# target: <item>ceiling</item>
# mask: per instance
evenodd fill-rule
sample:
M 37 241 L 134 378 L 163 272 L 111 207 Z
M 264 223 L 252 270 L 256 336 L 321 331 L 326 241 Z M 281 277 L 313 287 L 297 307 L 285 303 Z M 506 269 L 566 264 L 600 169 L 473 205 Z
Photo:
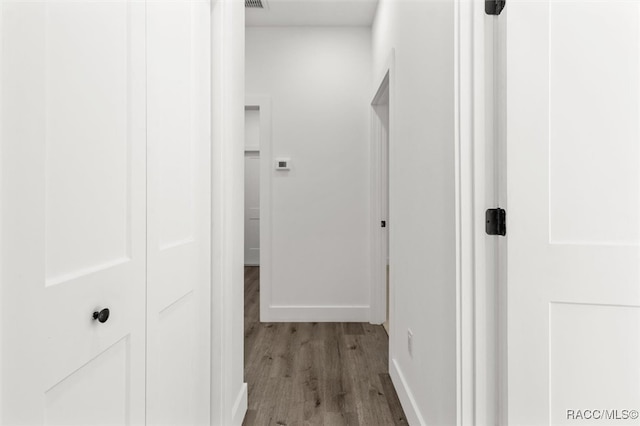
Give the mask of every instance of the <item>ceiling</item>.
M 263 0 L 266 9 L 246 8 L 246 26 L 370 26 L 373 22 L 375 16 L 378 0 Z

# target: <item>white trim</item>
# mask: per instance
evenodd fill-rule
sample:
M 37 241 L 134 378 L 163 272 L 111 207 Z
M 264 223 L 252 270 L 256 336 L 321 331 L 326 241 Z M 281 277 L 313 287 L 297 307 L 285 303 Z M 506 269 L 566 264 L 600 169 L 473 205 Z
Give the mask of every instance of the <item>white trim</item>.
M 390 188 L 391 174 L 391 144 L 396 140 L 394 119 L 395 105 L 395 49 L 391 49 L 386 65 L 378 79 L 371 100 L 371 139 L 370 153 L 371 183 L 370 187 L 371 211 L 370 225 L 371 239 L 371 262 L 370 313 L 368 321 L 373 324 L 382 324 L 387 318 L 387 299 L 386 284 L 387 278 L 386 263 L 383 259 L 388 256 L 391 265 L 391 253 L 387 253 L 384 236 L 380 223 L 381 218 L 385 215 L 381 194 L 384 187 L 381 175 L 380 166 L 382 159 L 380 148 L 382 144 L 378 118 L 376 117 L 373 106 L 377 103 L 382 92 L 388 87 L 389 97 L 389 130 L 388 139 L 389 143 L 388 158 L 389 167 L 387 173 L 389 180 L 387 184 Z M 388 233 L 387 237 L 390 242 L 392 225 L 389 221 L 389 226 L 384 232 Z M 392 323 L 392 306 L 389 302 L 389 322 Z M 393 285 L 390 289 L 389 298 L 393 300 L 392 293 Z M 393 283 L 391 275 L 388 280 Z M 390 267 L 390 274 L 394 269 Z
M 390 376 L 394 385 L 409 425 L 427 425 L 419 409 L 415 399 L 397 362 L 396 359 L 392 359 L 390 363 Z
M 3 205 L 4 183 L 2 178 L 4 174 L 0 173 L 0 311 L 3 307 L 3 294 L 5 281 L 3 276 L 4 242 L 4 232 Z M 3 74 L 2 72 L 4 60 L 4 51 L 1 47 L 5 45 L 2 43 L 4 11 L 4 2 L 0 0 L 0 101 L 4 92 L 2 84 L 3 80 Z M 3 383 L 3 347 L 4 347 L 3 332 L 4 328 L 0 325 L 0 384 Z M 2 109 L 0 106 L 0 168 L 2 165 L 3 156 L 2 154 L 4 143 L 2 139 L 3 130 Z M 0 425 L 3 420 L 3 406 L 4 396 L 3 391 L 4 387 L 0 385 Z M 0 312 L 0 324 L 2 320 L 2 315 Z
M 264 322 L 369 322 L 370 306 L 270 306 L 267 310 L 261 312 L 261 320 Z
M 266 95 L 247 95 L 245 99 L 245 107 L 257 107 L 260 112 L 260 265 L 260 291 L 260 318 L 261 322 L 267 322 L 268 313 L 270 309 L 272 297 L 272 208 L 272 144 L 271 140 L 272 130 L 272 121 L 271 98 Z
M 248 388 L 247 383 L 243 383 L 233 405 L 231 416 L 231 424 L 241 426 L 243 422 L 245 414 L 248 408 Z
M 491 92 L 495 94 L 491 110 L 491 123 L 494 131 L 495 147 L 492 151 L 493 170 L 492 195 L 495 203 L 508 211 L 507 187 L 506 182 L 507 159 L 506 102 L 507 94 L 504 82 L 507 68 L 507 44 L 506 31 L 508 10 L 503 13 L 503 19 L 493 19 L 493 32 L 491 42 L 484 42 L 484 47 L 492 52 L 492 81 Z M 495 381 L 495 390 L 496 394 L 492 402 L 495 410 L 495 424 L 502 425 L 507 425 L 508 417 L 507 355 L 508 351 L 507 332 L 508 323 L 507 308 L 507 250 L 508 238 L 500 238 L 491 252 L 487 254 L 486 265 L 491 265 L 495 288 L 493 300 L 496 313 L 494 317 L 494 341 L 496 365 L 492 377 Z
M 243 362 L 242 358 L 243 346 L 242 331 L 243 308 L 242 297 L 239 293 L 243 287 L 243 206 L 244 118 L 243 102 L 244 94 L 244 4 L 236 0 L 213 0 L 211 20 L 212 112 L 212 278 L 211 305 L 211 425 L 227 426 L 231 424 L 233 408 L 237 400 L 235 389 L 247 390 L 242 381 Z M 235 417 L 244 417 L 243 406 L 239 403 Z
M 455 146 L 456 242 L 456 393 L 457 425 L 475 424 L 475 344 L 474 335 L 475 331 L 474 316 L 474 264 L 473 217 L 474 213 L 473 192 L 473 85 L 474 81 L 473 68 L 473 1 L 458 0 L 455 4 L 455 98 L 456 142 Z
M 493 39 L 488 30 L 499 22 L 496 17 L 487 17 L 484 12 L 484 0 L 457 0 L 455 4 L 455 85 L 456 137 L 455 154 L 456 176 L 456 260 L 457 326 L 456 330 L 457 348 L 457 424 L 500 424 L 498 411 L 499 401 L 498 362 L 498 320 L 496 313 L 499 307 L 496 281 L 498 244 L 502 241 L 497 237 L 488 237 L 484 230 L 484 210 L 498 205 L 495 155 L 496 149 L 495 109 L 493 57 L 494 53 Z

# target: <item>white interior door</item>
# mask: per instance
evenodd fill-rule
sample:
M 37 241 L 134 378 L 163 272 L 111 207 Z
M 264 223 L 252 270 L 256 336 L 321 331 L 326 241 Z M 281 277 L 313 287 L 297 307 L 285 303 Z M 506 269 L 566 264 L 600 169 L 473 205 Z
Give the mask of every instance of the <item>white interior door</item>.
M 502 19 L 507 19 L 506 86 L 507 105 L 508 269 L 508 425 L 573 424 L 640 424 L 634 417 L 640 409 L 640 13 L 639 1 L 552 1 L 509 0 Z
M 2 304 L 1 308 L 2 366 L 2 424 L 101 425 L 144 424 L 145 372 L 145 187 L 146 183 L 145 124 L 145 3 L 130 1 L 53 1 L 5 2 L 0 3 L 1 73 L 1 162 Z M 110 317 L 103 323 L 92 319 L 92 312 L 110 308 Z
M 147 4 L 148 94 L 148 165 L 149 169 L 148 200 L 148 275 L 147 328 L 148 332 L 147 399 L 147 423 L 153 425 L 209 425 L 210 407 L 210 323 L 210 267 L 211 261 L 210 238 L 211 181 L 210 166 L 210 70 L 209 60 L 210 18 L 209 1 L 200 0 L 149 0 Z
M 250 266 L 256 266 L 260 265 L 260 151 L 246 151 L 245 154 L 245 265 Z

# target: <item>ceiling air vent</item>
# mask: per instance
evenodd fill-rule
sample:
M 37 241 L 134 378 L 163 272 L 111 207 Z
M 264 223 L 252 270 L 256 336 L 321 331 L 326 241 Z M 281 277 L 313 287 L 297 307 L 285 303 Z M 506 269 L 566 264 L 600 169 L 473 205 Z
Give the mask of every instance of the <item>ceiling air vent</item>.
M 265 0 L 245 0 L 245 7 L 248 8 L 253 8 L 264 9 L 265 7 Z

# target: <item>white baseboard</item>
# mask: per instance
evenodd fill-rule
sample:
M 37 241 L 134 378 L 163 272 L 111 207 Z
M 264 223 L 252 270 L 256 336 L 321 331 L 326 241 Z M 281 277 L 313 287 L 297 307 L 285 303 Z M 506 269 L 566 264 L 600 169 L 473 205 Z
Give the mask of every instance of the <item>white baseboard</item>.
M 416 426 L 420 425 L 423 426 L 427 426 L 422 416 L 414 398 L 407 384 L 404 376 L 396 360 L 394 358 L 390 364 L 390 375 L 395 388 L 408 421 L 409 425 Z
M 369 322 L 370 316 L 370 306 L 272 306 L 264 312 L 261 312 L 261 321 L 264 322 Z
M 243 384 L 233 406 L 231 415 L 232 425 L 241 426 L 244 420 L 247 411 L 248 405 L 248 392 L 247 383 L 243 383 Z

